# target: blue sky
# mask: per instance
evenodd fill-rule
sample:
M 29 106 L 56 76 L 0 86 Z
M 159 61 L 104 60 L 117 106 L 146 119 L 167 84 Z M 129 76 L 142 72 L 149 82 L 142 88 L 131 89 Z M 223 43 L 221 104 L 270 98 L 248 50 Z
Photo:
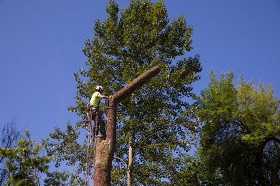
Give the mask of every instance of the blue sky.
M 85 58 L 82 52 L 85 38 L 93 38 L 93 27 L 95 18 L 103 21 L 106 17 L 105 7 L 109 1 L 101 0 L 0 0 L 0 84 L 1 88 L 0 95 L 0 128 L 7 122 L 14 120 L 20 130 L 29 129 L 33 139 L 38 140 L 47 136 L 57 126 L 64 128 L 66 122 L 75 123 L 79 118 L 73 113 L 67 111 L 67 106 L 74 105 L 76 90 L 73 73 L 85 65 Z M 280 65 L 280 0 L 274 0 L 176 0 L 166 0 L 165 4 L 168 11 L 169 19 L 175 18 L 181 13 L 186 17 L 188 25 L 192 25 L 194 32 L 192 36 L 193 44 L 193 50 L 186 57 L 196 54 L 200 55 L 203 68 L 200 81 L 194 84 L 196 93 L 199 93 L 208 83 L 208 75 L 211 68 L 217 74 L 233 70 L 237 77 L 242 74 L 245 80 L 253 79 L 257 84 L 260 79 L 266 84 L 272 83 L 276 97 L 280 97 L 280 73 L 278 73 Z M 122 9 L 129 4 L 128 0 L 116 0 Z

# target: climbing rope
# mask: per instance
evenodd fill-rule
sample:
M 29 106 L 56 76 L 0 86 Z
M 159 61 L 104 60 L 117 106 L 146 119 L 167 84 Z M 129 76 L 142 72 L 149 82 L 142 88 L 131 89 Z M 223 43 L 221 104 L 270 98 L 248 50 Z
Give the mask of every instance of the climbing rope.
M 91 146 L 92 142 L 92 128 L 91 119 L 91 115 L 88 111 L 87 116 L 87 121 L 86 121 L 88 133 L 87 136 L 87 144 L 86 161 L 86 165 L 85 186 L 87 186 L 89 182 L 90 168 L 90 149 L 92 145 Z
M 96 141 L 95 138 L 97 134 L 98 136 L 98 130 L 99 132 L 98 126 L 99 128 L 98 124 L 99 120 L 98 121 L 99 115 L 99 108 L 97 108 L 95 112 L 95 118 L 94 131 L 94 135 L 93 133 L 94 139 L 94 157 L 96 157 L 95 152 L 96 154 Z
M 87 136 L 87 143 L 86 160 L 86 169 L 85 182 L 85 186 L 88 186 L 89 181 L 90 169 L 90 156 L 91 152 L 90 151 L 93 145 L 94 149 L 94 153 L 97 153 L 96 152 L 96 140 L 94 139 L 98 134 L 99 130 L 98 126 L 99 118 L 99 111 L 98 107 L 95 111 L 95 116 L 94 125 L 92 125 L 92 116 L 93 114 L 91 110 L 90 109 L 87 113 L 87 121 L 86 121 L 88 133 Z M 95 154 L 94 155 L 95 158 Z

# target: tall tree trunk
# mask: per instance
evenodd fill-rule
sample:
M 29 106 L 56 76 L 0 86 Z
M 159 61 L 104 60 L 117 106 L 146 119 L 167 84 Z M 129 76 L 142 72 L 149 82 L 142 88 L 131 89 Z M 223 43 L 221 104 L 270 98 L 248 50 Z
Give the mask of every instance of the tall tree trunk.
M 106 136 L 103 138 L 96 138 L 96 145 L 95 149 L 96 149 L 94 160 L 94 182 L 93 180 L 95 186 L 111 186 L 111 174 L 112 162 L 115 149 L 116 137 L 116 107 L 118 103 L 131 94 L 135 90 L 140 87 L 153 77 L 158 74 L 160 70 L 158 66 L 156 66 L 145 72 L 135 79 L 129 84 L 110 97 L 108 106 L 107 111 L 107 123 Z M 129 169 L 129 164 L 128 167 Z
M 111 184 L 111 170 L 113 157 L 115 148 L 116 136 L 116 125 L 115 127 L 116 119 L 116 105 L 114 101 L 115 100 L 111 98 L 109 102 L 109 105 L 107 111 L 107 125 L 106 134 L 105 138 L 101 138 L 99 137 L 95 138 L 96 142 L 96 146 L 95 151 L 96 149 L 94 160 L 94 185 L 97 186 L 110 186 Z
M 129 153 L 127 171 L 127 186 L 132 186 L 132 170 L 133 154 L 133 150 L 131 145 L 133 144 L 131 143 L 129 143 Z
M 134 123 L 130 124 L 130 130 L 129 145 L 128 156 L 127 173 L 127 186 L 132 186 L 132 173 L 133 169 L 132 165 L 133 161 L 133 152 L 134 136 L 134 124 L 132 124 Z

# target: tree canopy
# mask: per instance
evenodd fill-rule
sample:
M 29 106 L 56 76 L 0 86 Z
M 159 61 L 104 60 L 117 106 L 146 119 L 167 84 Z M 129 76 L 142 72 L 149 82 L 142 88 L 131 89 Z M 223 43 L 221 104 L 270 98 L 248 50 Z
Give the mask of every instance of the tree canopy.
M 109 95 L 119 90 L 145 71 L 154 66 L 159 66 L 161 70 L 159 75 L 143 86 L 118 105 L 116 158 L 114 163 L 112 180 L 114 184 L 123 184 L 127 181 L 126 174 L 128 163 L 128 149 L 133 148 L 133 170 L 133 184 L 156 185 L 162 182 L 162 178 L 172 180 L 173 175 L 180 166 L 182 159 L 190 148 L 193 138 L 194 123 L 186 117 L 189 106 L 188 99 L 192 93 L 192 83 L 198 79 L 201 68 L 198 55 L 186 57 L 186 53 L 192 49 L 191 44 L 192 27 L 187 25 L 185 18 L 180 14 L 177 19 L 169 20 L 166 8 L 163 2 L 159 0 L 154 3 L 148 0 L 131 1 L 129 6 L 120 12 L 117 4 L 111 0 L 106 8 L 107 17 L 104 21 L 96 20 L 94 27 L 94 38 L 85 40 L 83 51 L 88 59 L 85 67 L 79 69 L 74 75 L 77 82 L 77 88 L 76 105 L 69 108 L 83 118 L 86 113 L 86 105 L 97 84 L 104 87 L 104 93 Z M 54 151 L 59 150 L 59 145 L 67 146 L 65 138 L 70 136 L 61 134 L 61 129 L 52 134 L 55 143 L 59 144 Z M 75 127 L 67 126 L 78 131 L 85 127 L 82 121 L 77 123 Z M 83 161 L 82 157 L 76 159 L 78 155 L 74 153 L 67 159 Z M 60 151 L 59 160 L 66 159 L 65 152 Z M 63 143 L 56 141 L 59 137 Z
M 273 95 L 273 90 L 270 84 L 266 89 L 261 81 L 256 88 L 252 81 L 246 82 L 241 77 L 236 88 L 233 82 L 234 75 L 233 72 L 221 75 L 218 80 L 212 71 L 210 75 L 210 81 L 209 86 L 202 91 L 201 96 L 198 100 L 199 104 L 199 116 L 203 124 L 202 134 L 200 143 L 201 145 L 200 153 L 203 161 L 208 169 L 211 180 L 215 179 L 220 176 L 226 185 L 279 185 L 280 151 L 279 147 L 280 143 L 279 139 L 280 129 L 279 121 L 280 114 L 279 106 L 280 100 Z
M 21 136 L 21 132 L 17 130 L 15 125 L 14 121 L 13 121 L 5 124 L 3 128 L 1 128 L 0 145 L 1 148 L 12 148 L 16 147 L 17 144 L 16 144 L 19 139 Z M 0 154 L 0 185 L 4 185 L 9 177 L 9 170 L 7 170 L 6 163 L 7 157 Z
M 41 180 L 40 173 L 43 172 L 47 172 L 48 168 L 48 164 L 51 160 L 51 158 L 47 156 L 39 156 L 40 151 L 42 150 L 42 146 L 39 144 L 33 144 L 33 141 L 30 140 L 30 134 L 27 130 L 25 133 L 25 137 L 19 139 L 17 142 L 18 143 L 16 147 L 12 147 L 0 148 L 0 156 L 6 158 L 5 164 L 6 166 L 7 172 L 9 172 L 9 176 L 6 181 L 5 185 L 40 185 Z

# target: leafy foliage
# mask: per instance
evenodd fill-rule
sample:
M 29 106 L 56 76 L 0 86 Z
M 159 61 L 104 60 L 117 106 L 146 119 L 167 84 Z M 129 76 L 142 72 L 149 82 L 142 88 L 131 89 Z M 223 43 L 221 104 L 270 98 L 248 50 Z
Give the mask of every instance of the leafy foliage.
M 76 172 L 71 172 L 64 170 L 62 171 L 48 172 L 46 181 L 44 182 L 48 185 L 54 185 L 58 184 L 69 185 L 84 185 L 85 182 L 81 174 L 84 170 L 85 159 L 86 155 L 86 145 L 82 146 L 78 143 L 79 141 L 78 137 L 80 133 L 77 129 L 72 127 L 69 122 L 68 124 L 67 122 L 65 131 L 62 131 L 60 128 L 56 127 L 54 133 L 49 134 L 50 138 L 43 140 L 44 146 L 48 155 L 52 156 L 52 161 L 55 165 L 56 169 L 62 166 L 65 167 L 65 166 L 77 167 Z
M 50 162 L 51 158 L 47 156 L 39 156 L 41 149 L 42 151 L 42 146 L 39 144 L 34 145 L 30 138 L 30 134 L 27 130 L 24 137 L 18 140 L 18 145 L 14 148 L 9 147 L 7 148 L 0 147 L 0 156 L 7 158 L 5 162 L 7 171 L 8 171 L 10 176 L 7 180 L 6 185 L 40 185 L 40 173 L 48 171 L 48 163 Z
M 56 154 L 52 152 L 48 154 L 45 154 L 45 147 L 49 147 L 44 143 L 49 140 L 44 140 L 40 143 L 36 143 L 31 140 L 31 135 L 29 131 L 25 131 L 25 135 L 21 136 L 19 132 L 11 128 L 8 128 L 9 134 L 14 133 L 19 136 L 9 135 L 9 137 L 14 139 L 12 141 L 13 145 L 3 146 L 0 147 L 0 157 L 5 160 L 2 167 L 6 175 L 0 185 L 32 185 L 36 186 L 44 184 L 49 185 L 83 185 L 84 182 L 77 175 L 64 170 L 60 171 L 57 170 L 53 172 L 50 166 L 51 162 L 55 161 Z
M 123 185 L 126 180 L 125 173 L 127 166 L 129 145 L 133 150 L 133 184 L 157 185 L 162 183 L 162 178 L 170 180 L 181 165 L 183 156 L 189 149 L 194 137 L 195 123 L 188 119 L 189 107 L 187 100 L 192 94 L 192 83 L 200 78 L 197 74 L 201 71 L 199 56 L 184 58 L 185 53 L 191 50 L 191 40 L 192 28 L 186 24 L 185 18 L 181 15 L 169 22 L 166 8 L 163 1 L 152 2 L 148 0 L 130 1 L 130 6 L 126 7 L 123 11 L 119 11 L 118 5 L 111 0 L 106 8 L 108 15 L 104 22 L 96 20 L 94 27 L 94 36 L 92 40 L 86 39 L 83 51 L 88 58 L 86 68 L 82 68 L 74 74 L 77 84 L 76 106 L 70 107 L 71 111 L 75 112 L 85 120 L 86 105 L 96 85 L 103 85 L 106 95 L 115 93 L 145 71 L 154 66 L 159 66 L 161 70 L 159 75 L 143 86 L 118 105 L 116 161 L 114 163 L 112 178 L 113 185 Z M 51 136 L 54 140 L 48 145 L 55 144 L 52 149 L 58 153 L 58 160 L 72 162 L 79 161 L 81 166 L 78 170 L 86 170 L 82 166 L 84 162 L 85 145 L 77 145 L 78 136 L 69 135 L 67 131 L 63 134 L 59 128 Z M 78 134 L 80 129 L 85 127 L 82 121 L 74 127 Z M 77 147 L 76 152 L 72 153 L 70 143 Z
M 21 132 L 17 130 L 15 124 L 13 120 L 12 122 L 5 123 L 4 127 L 1 130 L 1 134 L 0 141 L 1 145 L 0 146 L 3 148 L 12 148 L 16 146 L 17 139 L 18 140 L 21 136 Z M 5 184 L 9 176 L 8 172 L 5 165 L 7 158 L 3 156 L 1 156 L 0 159 L 0 176 L 1 174 L 0 181 L 0 185 L 4 185 Z
M 204 124 L 202 131 L 200 154 L 207 167 L 209 175 L 208 179 L 212 181 L 216 179 L 213 173 L 217 172 L 222 175 L 224 183 L 231 185 L 279 185 L 280 156 L 279 141 L 280 128 L 279 121 L 280 114 L 279 109 L 279 100 L 273 96 L 272 86 L 264 88 L 263 83 L 259 83 L 258 87 L 254 87 L 253 82 L 245 82 L 241 77 L 236 88 L 233 83 L 234 74 L 231 72 L 225 75 L 223 73 L 220 78 L 216 80 L 214 73 L 211 71 L 209 87 L 203 90 L 200 98 L 198 99 L 200 108 L 199 115 Z

